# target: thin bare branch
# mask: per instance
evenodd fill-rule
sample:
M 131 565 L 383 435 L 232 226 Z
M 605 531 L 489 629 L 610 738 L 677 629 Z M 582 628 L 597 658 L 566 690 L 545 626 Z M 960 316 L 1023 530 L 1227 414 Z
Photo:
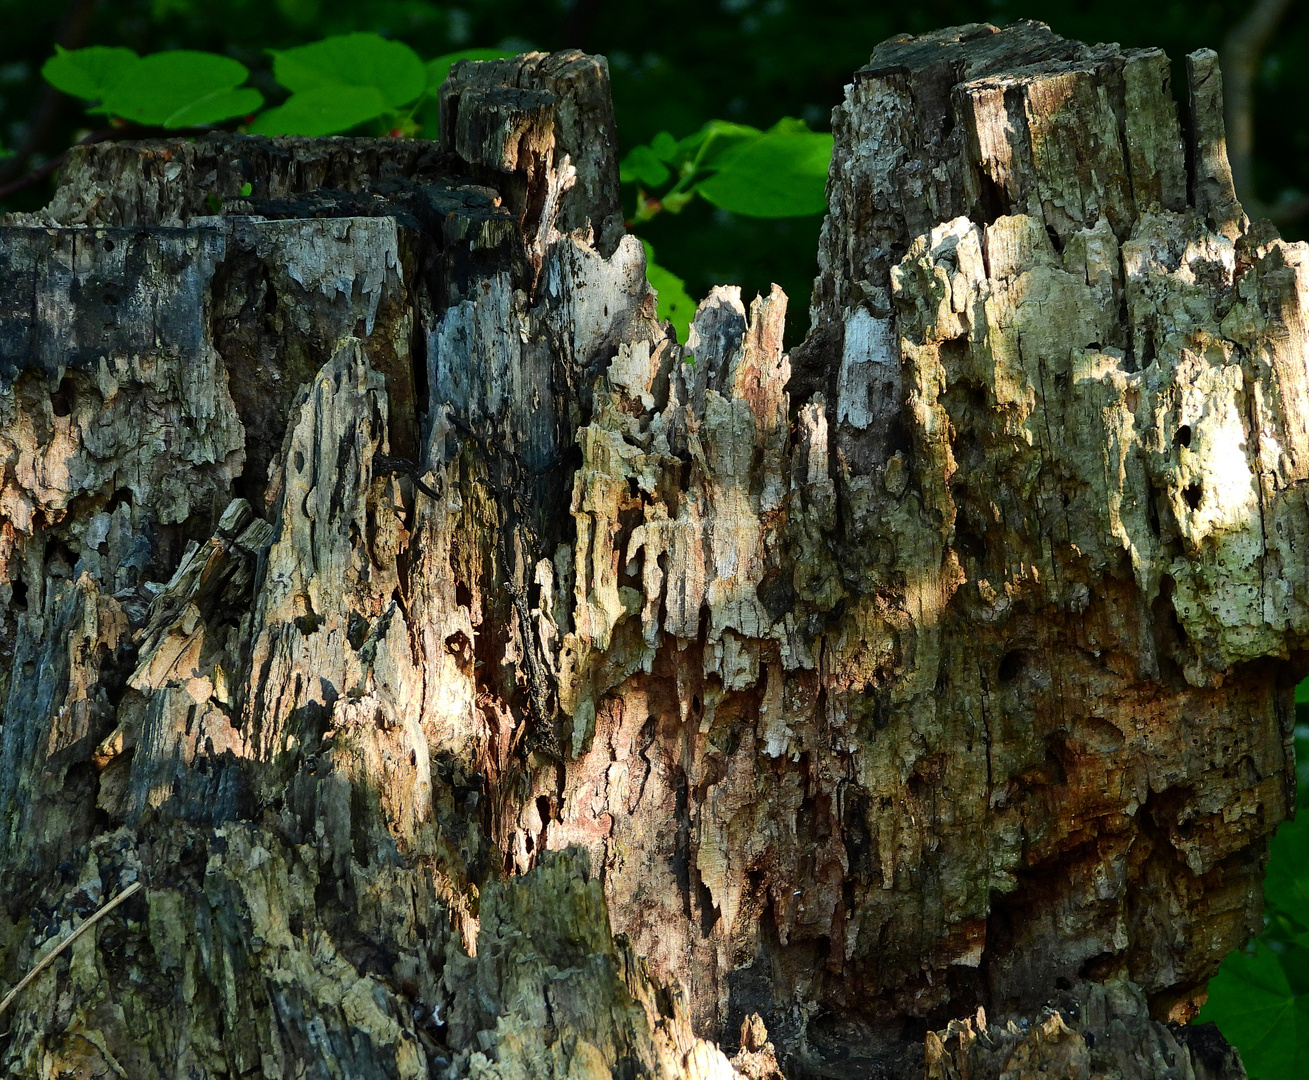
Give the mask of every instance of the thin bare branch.
M 32 969 L 0 1002 L 1 1015 L 22 991 L 63 952 L 94 925 L 142 888 L 142 882 L 138 881 L 131 884 L 77 927 L 40 961 Z

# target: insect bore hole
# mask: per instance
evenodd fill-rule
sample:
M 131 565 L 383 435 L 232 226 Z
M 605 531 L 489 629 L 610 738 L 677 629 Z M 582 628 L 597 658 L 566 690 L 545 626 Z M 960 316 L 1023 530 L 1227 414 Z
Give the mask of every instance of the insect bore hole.
M 1009 650 L 1001 659 L 997 672 L 997 677 L 1000 683 L 1010 683 L 1021 674 L 1025 664 L 1024 658 L 1021 650 Z

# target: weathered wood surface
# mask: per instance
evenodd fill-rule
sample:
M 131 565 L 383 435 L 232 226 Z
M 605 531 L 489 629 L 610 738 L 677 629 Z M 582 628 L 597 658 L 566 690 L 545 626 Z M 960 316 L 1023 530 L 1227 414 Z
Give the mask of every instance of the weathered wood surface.
M 926 1038 L 924 1080 L 1097 1080 L 1106 1076 L 1155 1080 L 1232 1080 L 1245 1077 L 1237 1052 L 1224 1042 L 1213 1025 L 1183 1026 L 1153 1022 L 1149 1017 L 1148 1003 L 1138 987 L 1117 978 L 1103 983 L 1082 983 L 1074 990 L 1060 992 L 1053 1003 L 1035 1016 L 999 1025 L 988 1024 L 983 1008 L 968 1020 L 953 1020 L 944 1031 L 929 1033 Z
M 66 930 L 136 879 L 147 886 L 26 988 L 9 1013 L 0 1058 L 17 1075 L 638 1077 L 828 1076 L 921 1076 L 924 1031 L 984 1006 L 995 1022 L 927 1037 L 929 1074 L 1056 1076 L 1068 1061 L 1126 1063 L 1147 1076 L 1161 1052 L 1180 1077 L 1239 1077 L 1240 1066 L 1159 1022 L 1187 1018 L 1219 960 L 1255 927 L 1266 839 L 1291 806 L 1290 697 L 1309 643 L 1306 249 L 1246 220 L 1230 191 L 1212 57 L 1191 58 L 1193 118 L 1180 124 L 1162 53 L 1082 46 L 1026 24 L 969 27 L 881 45 L 841 105 L 811 336 L 792 358 L 781 351 L 786 298 L 714 289 L 681 346 L 655 317 L 639 242 L 622 234 L 604 62 L 575 53 L 456 68 L 442 95 L 443 142 L 214 138 L 77 150 L 49 209 L 0 225 L 0 656 L 0 980 L 12 986 Z

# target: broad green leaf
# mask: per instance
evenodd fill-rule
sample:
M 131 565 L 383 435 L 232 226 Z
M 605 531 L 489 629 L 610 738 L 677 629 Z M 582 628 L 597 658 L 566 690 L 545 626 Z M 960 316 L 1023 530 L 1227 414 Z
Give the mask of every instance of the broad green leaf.
M 670 179 L 671 174 L 667 167 L 659 158 L 650 146 L 641 145 L 634 148 L 620 163 L 620 181 L 626 183 L 637 181 L 649 188 L 660 187 Z
M 1295 692 L 1295 700 L 1297 704 L 1309 704 L 1309 679 L 1306 679 L 1297 685 Z
M 1309 934 L 1302 933 L 1296 935 L 1286 942 L 1278 942 L 1270 946 L 1278 958 L 1292 993 L 1298 996 L 1309 994 Z M 1309 1027 L 1305 1027 L 1306 1035 L 1309 1035 Z M 1309 1007 L 1309 999 L 1306 999 L 1306 1007 Z M 1267 940 L 1266 933 L 1263 940 Z
M 170 120 L 193 106 L 197 107 L 197 115 L 210 115 L 214 110 L 199 106 L 204 99 L 218 100 L 215 96 L 233 90 L 247 79 L 249 72 L 242 64 L 230 58 L 211 53 L 188 50 L 172 50 L 146 56 L 127 68 L 110 89 L 103 100 L 103 111 L 138 124 L 182 126 Z M 250 110 L 243 108 L 217 118 L 224 119 Z M 200 122 L 216 122 L 211 118 Z
M 696 306 L 686 291 L 683 280 L 655 262 L 654 250 L 649 243 L 643 240 L 646 257 L 646 274 L 648 282 L 657 292 L 657 316 L 672 323 L 680 343 L 686 343 Z
M 685 162 L 698 162 L 699 167 L 713 167 L 723 155 L 742 144 L 751 142 L 761 137 L 764 133 L 754 127 L 718 120 L 710 120 L 697 132 L 677 143 L 677 151 L 670 164 Z
M 811 133 L 808 125 L 804 120 L 793 117 L 782 117 L 772 127 L 768 129 L 767 134 L 806 134 Z
M 170 128 L 210 125 L 234 118 L 254 113 L 262 107 L 264 99 L 260 92 L 252 88 L 236 88 L 212 93 L 181 108 L 166 119 L 163 126 Z
M 359 32 L 330 37 L 310 44 L 280 51 L 272 50 L 275 77 L 280 84 L 296 94 L 329 88 L 364 87 L 376 89 L 381 97 L 384 109 L 406 105 L 420 96 L 427 85 L 427 75 L 419 57 L 406 44 L 388 40 L 372 32 Z
M 1302 922 L 1309 922 L 1309 816 L 1302 816 L 1295 820 L 1284 823 L 1278 830 L 1269 847 L 1270 858 L 1264 885 L 1266 906 L 1270 914 L 1278 911 L 1285 912 Z
M 1208 1000 L 1197 1018 L 1198 1022 L 1215 1022 L 1228 1040 L 1238 1048 L 1251 1080 L 1284 1080 L 1309 1074 L 1309 995 L 1296 995 L 1292 990 L 1278 954 L 1260 943 L 1253 953 L 1238 951 L 1228 956 L 1218 974 L 1210 983 Z
M 723 209 L 748 216 L 771 218 L 799 216 L 821 213 L 826 209 L 825 186 L 834 141 L 830 134 L 796 133 L 792 134 L 770 134 L 737 146 L 718 160 L 718 172 L 697 184 L 697 191 L 710 202 Z
M 620 166 L 620 178 L 624 183 L 639 182 L 648 187 L 661 187 L 674 171 L 685 179 L 701 171 L 716 168 L 733 151 L 764 137 L 764 133 L 753 127 L 717 120 L 708 122 L 698 131 L 678 142 L 667 131 L 658 133 L 650 145 L 635 147 L 624 159 Z
M 660 131 L 651 142 L 650 147 L 656 157 L 662 162 L 671 163 L 675 160 L 678 149 L 678 143 L 668 131 Z
M 435 97 L 440 87 L 447 77 L 452 66 L 460 60 L 481 61 L 510 58 L 519 54 L 488 48 L 478 48 L 454 52 L 437 57 L 426 63 L 427 92 Z
M 118 47 L 96 46 L 69 51 L 56 44 L 56 55 L 48 59 L 42 67 L 42 76 L 52 85 L 70 95 L 89 100 L 102 100 L 122 75 L 139 61 L 137 54 L 130 49 Z
M 282 105 L 268 110 L 256 118 L 248 130 L 253 134 L 276 135 L 295 135 L 315 137 L 341 133 L 381 115 L 386 109 L 382 94 L 375 86 L 336 86 L 319 87 L 294 94 Z

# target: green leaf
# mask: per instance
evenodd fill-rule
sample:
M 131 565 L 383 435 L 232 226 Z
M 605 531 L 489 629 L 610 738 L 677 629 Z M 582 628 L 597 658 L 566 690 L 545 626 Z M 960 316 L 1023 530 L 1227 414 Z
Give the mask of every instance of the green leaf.
M 1295 692 L 1295 701 L 1299 704 L 1309 704 L 1309 679 L 1306 679 L 1297 685 Z
M 680 342 L 685 344 L 696 306 L 685 290 L 684 282 L 655 261 L 654 248 L 647 242 L 642 240 L 646 256 L 646 276 L 649 283 L 657 292 L 657 317 L 671 322 Z
M 678 150 L 678 142 L 666 131 L 661 131 L 655 136 L 650 145 L 650 149 L 661 162 L 674 163 Z
M 1264 885 L 1265 891 L 1265 904 L 1270 914 L 1277 912 L 1286 912 L 1303 922 L 1309 915 L 1309 815 L 1282 824 L 1269 846 L 1270 858 Z
M 164 122 L 163 127 L 172 128 L 211 125 L 240 116 L 245 116 L 255 112 L 262 107 L 264 100 L 260 92 L 252 88 L 238 88 L 221 91 L 216 91 L 185 106 L 170 115 Z
M 683 161 L 688 163 L 695 162 L 702 168 L 714 167 L 725 154 L 741 145 L 755 141 L 764 135 L 758 128 L 719 120 L 710 120 L 697 132 L 678 142 L 673 164 Z
M 810 128 L 804 120 L 793 117 L 782 117 L 768 130 L 767 134 L 810 134 Z
M 295 135 L 315 137 L 341 133 L 381 115 L 387 109 L 382 94 L 375 86 L 319 86 L 294 94 L 282 105 L 263 112 L 250 126 L 249 131 L 254 134 L 275 135 Z
M 826 209 L 825 186 L 832 153 L 832 135 L 813 133 L 779 133 L 766 135 L 735 147 L 720 158 L 718 172 L 697 184 L 697 191 L 711 203 L 730 212 L 749 216 L 771 218 L 799 216 L 821 213 Z
M 626 183 L 637 181 L 649 188 L 660 187 L 670 179 L 671 173 L 650 146 L 641 145 L 634 148 L 620 163 L 620 181 Z
M 249 74 L 245 66 L 230 58 L 211 53 L 188 50 L 172 50 L 146 56 L 127 68 L 108 91 L 103 101 L 103 111 L 142 125 L 184 126 L 190 123 L 212 123 L 248 112 L 256 91 L 248 91 L 239 99 L 228 94 L 245 81 Z M 188 114 L 204 118 L 175 120 Z
M 273 50 L 275 79 L 295 95 L 330 88 L 373 88 L 380 94 L 384 110 L 408 104 L 418 98 L 427 86 L 427 75 L 421 61 L 411 48 L 400 42 L 390 41 L 375 33 L 358 32 L 330 37 L 317 42 L 282 51 Z
M 1278 955 L 1261 943 L 1253 952 L 1238 951 L 1228 956 L 1218 974 L 1210 983 L 1208 1000 L 1197 1018 L 1198 1022 L 1215 1022 L 1228 1040 L 1238 1048 L 1251 1080 L 1276 1080 L 1309 1074 L 1309 995 L 1298 995 L 1293 992 Z
M 73 96 L 89 100 L 102 100 L 122 75 L 139 62 L 139 57 L 130 49 L 118 47 L 96 46 L 75 50 L 67 50 L 56 44 L 56 55 L 48 59 L 42 67 L 42 76 L 54 87 Z
M 458 51 L 442 55 L 426 62 L 427 92 L 435 97 L 440 87 L 447 77 L 452 66 L 460 60 L 481 61 L 510 58 L 519 54 L 501 50 L 485 48 L 477 48 Z

